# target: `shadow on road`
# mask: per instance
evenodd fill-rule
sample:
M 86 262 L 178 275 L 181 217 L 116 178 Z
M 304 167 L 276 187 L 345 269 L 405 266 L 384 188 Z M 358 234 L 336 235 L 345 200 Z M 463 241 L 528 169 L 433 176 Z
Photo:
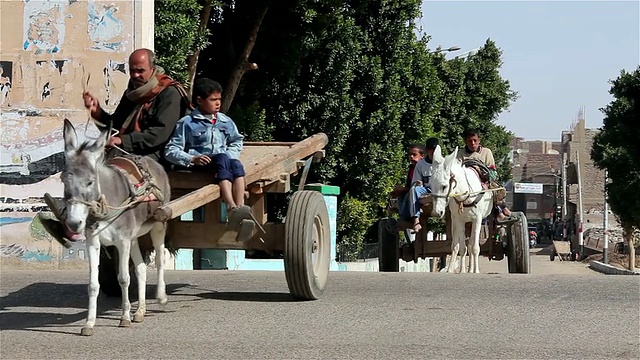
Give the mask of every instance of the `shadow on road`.
M 52 328 L 66 326 L 86 319 L 88 303 L 87 284 L 67 284 L 43 282 L 44 283 L 34 283 L 0 298 L 0 330 L 23 330 L 45 332 L 69 333 L 61 330 L 48 330 L 42 328 Z M 98 318 L 110 318 L 119 319 L 121 312 L 121 297 L 108 297 L 101 293 L 98 298 L 98 307 L 97 312 Z M 156 288 L 155 284 L 149 284 L 147 288 L 147 306 L 156 301 L 154 297 Z M 167 284 L 167 292 L 169 296 L 189 284 Z M 133 310 L 138 306 L 133 302 L 137 300 L 137 288 L 130 288 L 130 298 Z M 35 308 L 34 310 L 24 309 L 16 310 L 13 308 Z M 39 312 L 37 308 L 46 308 Z M 66 311 L 58 312 L 60 308 Z M 75 313 L 73 309 L 81 310 Z M 147 313 L 151 313 L 148 308 Z
M 184 294 L 188 296 L 195 296 L 204 299 L 222 300 L 231 301 L 260 302 L 295 302 L 299 301 L 294 298 L 288 293 L 255 292 L 223 292 L 212 291 L 208 292 L 204 292 L 196 294 Z M 181 293 L 176 295 L 182 295 Z

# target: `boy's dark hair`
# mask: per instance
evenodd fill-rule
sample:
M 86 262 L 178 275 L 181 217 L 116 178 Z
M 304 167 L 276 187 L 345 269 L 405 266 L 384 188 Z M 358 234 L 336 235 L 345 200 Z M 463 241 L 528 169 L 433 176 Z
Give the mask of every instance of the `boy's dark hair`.
M 468 129 L 463 132 L 463 139 L 467 140 L 466 139 L 475 135 L 476 136 L 480 137 L 480 132 L 476 129 Z
M 421 155 L 425 155 L 426 151 L 425 147 L 423 145 L 419 144 L 411 144 L 408 149 L 410 149 L 409 150 L 414 148 L 418 150 Z
M 197 98 L 199 97 L 203 99 L 207 98 L 212 94 L 216 92 L 222 93 L 222 86 L 217 82 L 208 78 L 199 78 L 193 82 L 192 102 L 195 106 L 197 103 Z
M 436 138 L 431 138 L 427 139 L 425 144 L 425 148 L 429 150 L 435 150 L 435 149 L 439 144 L 439 140 Z

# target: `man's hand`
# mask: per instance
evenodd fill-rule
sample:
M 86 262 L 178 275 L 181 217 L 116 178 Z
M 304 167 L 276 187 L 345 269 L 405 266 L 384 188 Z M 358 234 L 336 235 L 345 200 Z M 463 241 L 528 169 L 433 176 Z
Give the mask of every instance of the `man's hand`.
M 212 161 L 211 160 L 208 156 L 204 155 L 200 155 L 198 156 L 194 156 L 191 161 L 194 165 L 203 166 L 208 164 Z
M 117 146 L 122 144 L 122 139 L 119 137 L 115 136 L 108 139 L 107 146 L 112 147 Z
M 92 117 L 97 118 L 100 112 L 100 107 L 99 102 L 95 96 L 88 92 L 83 92 L 83 98 L 85 107 L 90 111 Z

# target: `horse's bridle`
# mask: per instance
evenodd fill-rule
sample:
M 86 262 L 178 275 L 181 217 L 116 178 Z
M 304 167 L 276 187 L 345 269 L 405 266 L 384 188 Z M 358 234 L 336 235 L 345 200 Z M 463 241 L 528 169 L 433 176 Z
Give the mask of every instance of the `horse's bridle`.
M 457 185 L 457 181 L 454 174 L 450 172 L 449 187 L 446 195 L 442 195 L 434 194 L 431 195 L 432 197 L 441 198 L 448 200 L 449 198 L 453 198 L 460 207 L 472 207 L 476 206 L 479 201 L 483 198 L 484 192 L 477 195 L 475 199 L 472 203 L 466 204 L 465 202 L 470 199 L 472 194 L 468 192 L 462 194 L 456 195 L 451 195 L 452 191 Z M 470 189 L 471 187 L 466 172 L 465 175 L 465 179 Z M 462 196 L 465 195 L 467 197 L 462 200 L 458 200 L 456 196 Z

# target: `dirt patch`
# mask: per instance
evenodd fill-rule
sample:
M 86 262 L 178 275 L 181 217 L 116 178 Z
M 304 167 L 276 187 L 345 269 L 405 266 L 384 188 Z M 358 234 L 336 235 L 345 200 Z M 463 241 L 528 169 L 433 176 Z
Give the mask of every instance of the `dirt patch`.
M 627 254 L 609 253 L 608 258 L 610 266 L 611 265 L 619 268 L 628 270 L 629 259 L 629 255 Z M 603 253 L 600 253 L 589 256 L 582 261 L 584 263 L 588 263 L 591 261 L 598 261 L 603 262 Z M 640 269 L 638 266 L 638 260 L 636 256 L 636 269 Z

